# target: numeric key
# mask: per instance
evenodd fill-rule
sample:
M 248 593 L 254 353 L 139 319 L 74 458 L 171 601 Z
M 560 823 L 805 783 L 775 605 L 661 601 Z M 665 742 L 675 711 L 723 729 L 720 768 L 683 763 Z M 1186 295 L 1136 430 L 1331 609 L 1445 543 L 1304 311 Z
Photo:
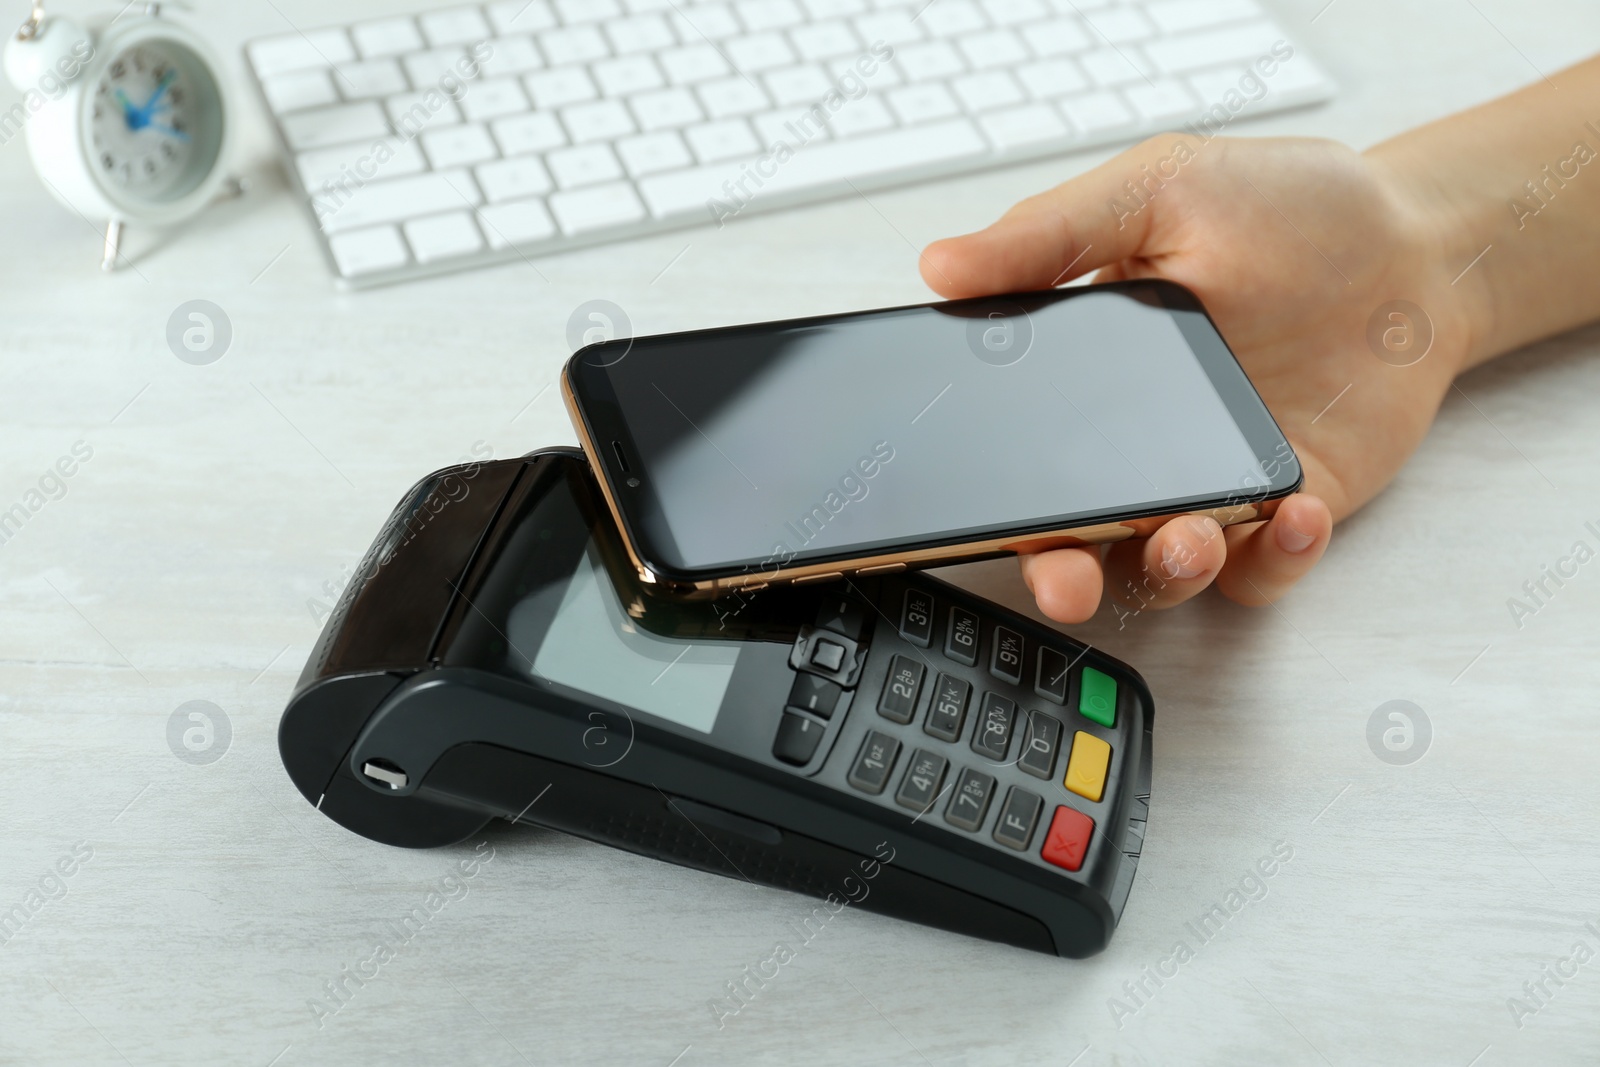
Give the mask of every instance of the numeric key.
M 896 803 L 919 813 L 929 810 L 937 798 L 947 766 L 947 761 L 942 757 L 926 750 L 919 749 L 914 752 L 895 796 Z
M 909 723 L 914 714 L 925 670 L 924 665 L 909 657 L 897 655 L 892 659 L 878 707 L 879 714 L 897 723 Z
M 950 824 L 969 831 L 976 831 L 984 820 L 996 780 L 990 775 L 968 768 L 963 770 L 944 815 L 945 820 Z
M 1014 727 L 1017 709 L 1015 703 L 997 693 L 987 692 L 984 697 L 978 720 L 971 743 L 973 751 L 996 762 L 1004 761 Z
M 941 673 L 937 679 L 924 727 L 927 734 L 948 742 L 955 742 L 960 736 L 971 692 L 970 683 Z
M 861 791 L 876 795 L 882 792 L 893 768 L 900 746 L 897 740 L 884 733 L 873 731 L 868 733 L 847 778 L 850 784 Z
M 944 651 L 947 656 L 969 667 L 976 666 L 979 640 L 979 619 L 975 613 L 959 607 L 951 607 Z

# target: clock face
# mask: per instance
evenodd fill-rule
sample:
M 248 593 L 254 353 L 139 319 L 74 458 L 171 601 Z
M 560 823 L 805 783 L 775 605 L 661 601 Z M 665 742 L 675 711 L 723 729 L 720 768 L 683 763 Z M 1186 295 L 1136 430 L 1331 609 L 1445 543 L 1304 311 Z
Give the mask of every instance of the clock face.
M 173 199 L 191 190 L 217 157 L 216 87 L 205 67 L 193 54 L 174 42 L 148 39 L 126 48 L 111 59 L 95 85 L 87 114 L 88 154 L 91 168 L 102 184 L 129 198 L 156 201 Z

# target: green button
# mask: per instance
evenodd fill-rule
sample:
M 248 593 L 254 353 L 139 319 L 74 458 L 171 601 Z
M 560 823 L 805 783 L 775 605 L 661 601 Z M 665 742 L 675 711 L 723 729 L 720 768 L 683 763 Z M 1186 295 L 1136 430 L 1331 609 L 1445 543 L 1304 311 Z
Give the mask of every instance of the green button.
M 1079 711 L 1083 716 L 1107 728 L 1114 727 L 1117 691 L 1116 683 L 1113 678 L 1091 667 L 1084 667 L 1081 676 Z

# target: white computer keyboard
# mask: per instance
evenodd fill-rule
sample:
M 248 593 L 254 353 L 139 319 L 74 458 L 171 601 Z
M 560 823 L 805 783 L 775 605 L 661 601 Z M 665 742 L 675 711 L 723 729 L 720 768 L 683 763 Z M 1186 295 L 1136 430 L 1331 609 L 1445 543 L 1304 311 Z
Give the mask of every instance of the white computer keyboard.
M 352 286 L 376 284 L 690 225 L 720 225 L 744 213 L 1148 135 L 1192 123 L 1200 136 L 1229 131 L 1237 119 L 1327 99 L 1334 86 L 1255 0 L 734 0 L 507 0 L 258 39 L 245 52 L 337 275 Z

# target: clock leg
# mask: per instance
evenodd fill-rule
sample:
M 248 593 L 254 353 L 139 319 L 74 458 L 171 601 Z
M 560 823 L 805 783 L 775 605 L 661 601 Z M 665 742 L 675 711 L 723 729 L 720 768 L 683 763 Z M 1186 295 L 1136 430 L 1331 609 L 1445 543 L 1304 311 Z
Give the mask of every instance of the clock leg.
M 108 223 L 106 233 L 101 267 L 102 271 L 114 271 L 119 251 L 123 228 L 122 220 L 113 218 Z

